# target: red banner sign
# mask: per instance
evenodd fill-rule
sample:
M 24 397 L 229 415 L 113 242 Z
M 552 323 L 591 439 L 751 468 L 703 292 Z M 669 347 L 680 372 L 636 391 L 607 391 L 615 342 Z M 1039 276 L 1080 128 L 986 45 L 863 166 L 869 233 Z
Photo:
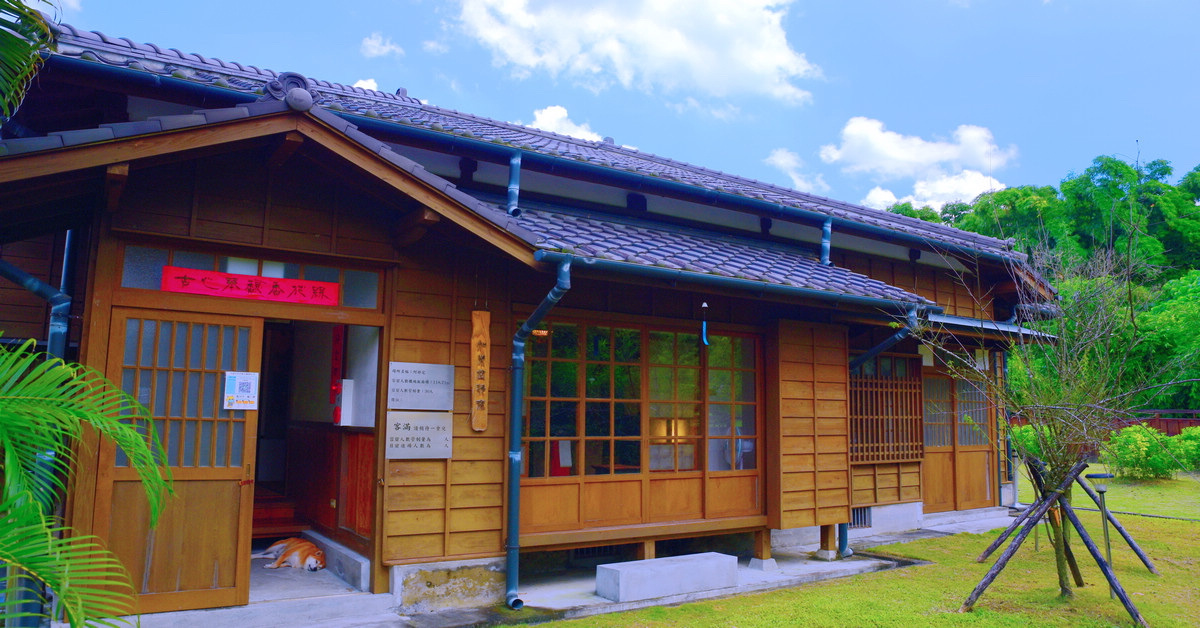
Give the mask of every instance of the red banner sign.
M 316 305 L 339 305 L 340 286 L 336 283 L 317 281 L 265 277 L 198 270 L 167 266 L 163 270 L 161 287 L 163 291 L 211 296 Z

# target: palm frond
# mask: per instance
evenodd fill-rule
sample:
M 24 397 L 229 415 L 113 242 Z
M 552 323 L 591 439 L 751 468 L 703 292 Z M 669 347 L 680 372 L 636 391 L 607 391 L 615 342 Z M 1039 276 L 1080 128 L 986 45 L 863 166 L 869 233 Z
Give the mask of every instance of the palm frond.
M 0 111 L 6 119 L 13 114 L 22 101 L 32 79 L 40 67 L 42 59 L 40 52 L 53 46 L 54 38 L 53 32 L 41 13 L 19 0 L 0 0 Z
M 148 424 L 151 418 L 148 410 L 93 369 L 80 365 L 71 365 L 32 351 L 32 342 L 27 342 L 18 349 L 0 349 L 0 445 L 5 470 L 19 470 L 5 475 L 4 498 L 27 493 L 41 503 L 50 503 L 63 487 L 62 480 L 71 464 L 69 443 L 79 438 L 85 424 L 113 441 L 126 455 L 142 481 L 149 505 L 152 525 L 156 522 L 171 488 L 170 470 L 163 464 L 164 454 L 155 430 L 139 430 L 139 425 Z
M 132 613 L 133 590 L 126 571 L 118 558 L 102 546 L 97 538 L 88 536 L 70 536 L 70 530 L 55 525 L 28 496 L 17 496 L 0 503 L 0 565 L 17 569 L 30 579 L 44 586 L 55 595 L 64 618 L 73 626 L 81 626 L 88 622 L 103 625 L 118 625 L 108 620 Z M 10 578 L 4 590 L 6 600 L 22 589 L 16 578 Z M 0 618 L 16 617 L 23 615 L 5 608 Z

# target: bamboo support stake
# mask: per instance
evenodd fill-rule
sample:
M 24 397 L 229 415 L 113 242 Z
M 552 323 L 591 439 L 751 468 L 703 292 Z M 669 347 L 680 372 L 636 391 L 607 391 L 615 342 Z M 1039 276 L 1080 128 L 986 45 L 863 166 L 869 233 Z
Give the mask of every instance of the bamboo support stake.
M 988 558 L 1029 516 L 1041 502 L 1040 496 L 1014 519 L 1000 536 L 992 542 L 976 560 L 976 562 L 982 562 Z
M 1121 535 L 1130 547 L 1152 574 L 1159 575 L 1158 571 L 1150 559 L 1127 531 L 1118 521 L 1111 511 L 1107 509 L 1102 509 L 1102 513 L 1106 511 L 1108 520 Z M 1077 477 L 1076 480 L 1079 484 L 1100 509 L 1100 502 L 1099 497 L 1089 485 L 1083 480 Z
M 970 612 L 979 598 L 996 578 L 1015 554 L 1029 534 L 1056 500 L 1052 499 L 1044 499 L 1038 506 L 1035 512 L 1030 516 L 1029 520 L 975 588 L 962 605 L 960 612 Z M 1055 490 L 1054 494 L 1060 494 L 1088 464 L 1084 461 L 1078 461 L 1069 471 L 1066 477 Z
M 1104 558 L 1099 549 L 1092 540 L 1076 514 L 1064 497 L 1060 495 L 1058 499 L 1065 514 L 1079 534 L 1081 540 L 1087 548 L 1105 576 L 1110 586 L 1127 611 L 1137 624 L 1141 626 L 1149 626 L 1142 616 L 1118 580 L 1110 565 Z

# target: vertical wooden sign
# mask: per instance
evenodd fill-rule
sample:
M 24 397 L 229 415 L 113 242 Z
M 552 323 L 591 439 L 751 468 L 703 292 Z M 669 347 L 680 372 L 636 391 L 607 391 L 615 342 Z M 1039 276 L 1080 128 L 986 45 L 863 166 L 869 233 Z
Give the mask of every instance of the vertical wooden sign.
M 486 431 L 488 427 L 488 391 L 490 360 L 490 311 L 472 311 L 471 360 L 471 411 L 470 418 L 472 430 L 479 432 Z

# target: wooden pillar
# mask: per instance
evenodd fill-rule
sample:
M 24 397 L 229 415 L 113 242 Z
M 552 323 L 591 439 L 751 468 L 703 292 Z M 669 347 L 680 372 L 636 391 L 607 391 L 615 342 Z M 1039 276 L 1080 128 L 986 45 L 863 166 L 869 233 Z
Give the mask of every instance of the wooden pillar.
M 656 542 L 653 540 L 648 540 L 646 541 L 642 541 L 636 544 L 636 558 L 639 560 L 652 559 L 656 557 Z
M 771 558 L 771 529 L 755 531 L 754 536 L 754 557 L 763 560 L 767 560 Z
M 837 552 L 837 541 L 836 524 L 820 525 L 820 549 L 823 550 Z

